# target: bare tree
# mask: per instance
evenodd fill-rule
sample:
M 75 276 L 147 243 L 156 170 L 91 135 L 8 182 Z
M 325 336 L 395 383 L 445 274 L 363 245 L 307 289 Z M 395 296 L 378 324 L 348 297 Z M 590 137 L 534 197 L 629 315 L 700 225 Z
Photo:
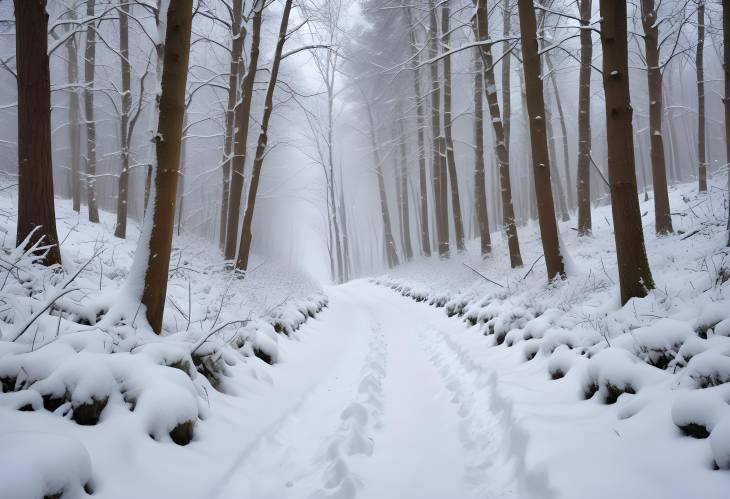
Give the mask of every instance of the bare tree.
M 146 316 L 153 330 L 157 333 L 161 332 L 168 277 L 169 264 L 174 225 L 176 195 L 179 170 L 182 128 L 188 67 L 192 18 L 192 0 L 174 0 L 168 7 L 157 133 L 156 138 L 156 163 L 151 194 L 151 203 L 147 215 L 146 228 L 149 232 L 149 242 L 141 238 L 136 257 L 143 260 L 138 263 L 144 270 L 144 285 L 141 302 L 146 308 Z
M 439 257 L 448 257 L 449 249 L 449 235 L 447 197 L 447 180 L 445 150 L 443 137 L 441 133 L 441 118 L 440 103 L 441 99 L 438 64 L 435 60 L 439 52 L 439 40 L 436 7 L 433 0 L 429 0 L 430 24 L 429 34 L 430 38 L 429 48 L 431 85 L 431 107 L 432 153 L 432 179 L 434 195 L 435 215 L 438 249 Z
M 627 35 L 627 3 L 613 0 L 600 0 L 601 28 L 601 39 L 603 51 L 603 81 L 606 111 L 609 179 L 612 202 L 612 209 L 618 265 L 621 300 L 622 305 L 634 297 L 644 297 L 654 286 L 645 249 L 635 173 L 632 116 L 633 112 L 630 104 Z
M 482 259 L 491 253 L 491 239 L 489 225 L 486 192 L 486 186 L 484 152 L 483 105 L 483 94 L 484 90 L 482 64 L 480 51 L 477 47 L 474 52 L 474 124 L 475 160 L 474 175 L 475 189 L 474 193 L 475 207 L 479 229 L 481 253 Z
M 509 166 L 509 157 L 506 145 L 506 138 L 504 133 L 495 83 L 493 58 L 491 51 L 491 43 L 489 39 L 488 18 L 486 10 L 486 0 L 477 0 L 477 5 L 475 21 L 481 51 L 483 62 L 486 98 L 490 113 L 496 141 L 495 145 L 497 158 L 499 165 L 499 176 L 501 192 L 504 228 L 507 235 L 511 264 L 512 268 L 521 266 L 522 262 L 512 200 L 512 195 Z
M 78 87 L 79 83 L 78 78 L 78 49 L 77 38 L 73 24 L 69 29 L 74 30 L 74 33 L 70 35 L 66 43 L 67 57 L 67 81 L 71 87 L 69 91 L 69 130 L 70 152 L 70 169 L 72 200 L 74 211 L 80 212 L 80 174 L 79 170 L 80 152 L 80 103 Z M 76 11 L 72 8 L 68 8 L 68 16 L 70 20 L 76 20 Z
M 581 29 L 580 34 L 580 56 L 578 110 L 578 161 L 577 184 L 578 222 L 578 236 L 589 236 L 592 232 L 590 189 L 591 134 L 590 103 L 590 95 L 592 60 L 593 47 L 592 40 L 592 33 L 590 26 L 592 0 L 580 0 L 579 8 Z
M 20 247 L 28 238 L 27 245 L 31 247 L 38 242 L 47 247 L 42 263 L 48 266 L 62 263 L 56 227 L 52 170 L 50 80 L 47 40 L 48 19 L 45 0 L 15 0 L 17 79 L 18 101 L 18 151 L 19 173 L 18 198 L 18 219 L 16 237 L 16 244 Z
M 697 28 L 696 67 L 698 99 L 698 187 L 700 192 L 707 192 L 706 134 L 705 99 L 704 64 L 705 14 L 705 4 L 704 0 L 699 0 L 697 12 Z
M 518 0 L 518 5 L 527 103 L 530 126 L 530 136 L 540 232 L 549 281 L 556 277 L 563 277 L 565 273 L 564 262 L 561 254 L 553 199 L 550 187 L 550 160 L 548 152 L 543 82 L 540 73 L 540 59 L 537 35 L 537 24 L 534 9 L 533 0 Z
M 94 116 L 94 100 L 96 44 L 96 24 L 93 20 L 87 23 L 84 58 L 84 100 L 86 131 L 86 170 L 87 202 L 90 222 L 99 223 L 99 216 L 96 195 L 96 124 Z M 87 0 L 87 17 L 93 17 L 95 9 L 95 0 Z
M 246 271 L 248 267 L 250 252 L 253 237 L 252 227 L 256 198 L 268 141 L 268 127 L 273 108 L 273 96 L 277 83 L 283 48 L 287 38 L 287 31 L 292 2 L 292 0 L 286 0 L 282 16 L 278 38 L 270 73 L 270 78 L 264 103 L 264 112 L 261 122 L 261 127 L 252 169 L 246 208 L 243 222 L 236 266 L 238 270 Z

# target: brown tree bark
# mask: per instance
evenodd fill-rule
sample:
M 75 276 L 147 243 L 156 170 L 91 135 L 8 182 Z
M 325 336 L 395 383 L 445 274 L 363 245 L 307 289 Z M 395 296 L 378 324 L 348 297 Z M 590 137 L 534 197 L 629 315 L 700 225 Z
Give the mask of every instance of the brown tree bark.
M 698 40 L 696 50 L 696 66 L 698 97 L 698 158 L 699 162 L 698 169 L 698 186 L 700 192 L 707 192 L 706 136 L 705 97 L 704 70 L 704 64 L 705 14 L 705 5 L 704 0 L 699 0 L 697 15 L 697 26 Z
M 452 130 L 451 110 L 452 106 L 451 91 L 452 84 L 451 65 L 451 56 L 445 56 L 443 62 L 444 86 L 443 90 L 444 100 L 444 140 L 452 206 L 452 210 L 455 232 L 457 251 L 465 251 L 463 220 L 462 216 L 459 191 L 457 170 L 456 168 Z M 442 8 L 442 45 L 444 51 L 448 51 L 450 46 L 450 11 L 448 2 L 444 2 Z
M 486 43 L 480 46 L 483 63 L 486 97 L 492 121 L 496 142 L 495 148 L 499 167 L 499 175 L 501 192 L 504 228 L 507 235 L 511 266 L 514 268 L 523 265 L 519 245 L 519 241 L 516 227 L 509 168 L 509 156 L 506 146 L 506 140 L 500 112 L 495 82 L 491 44 Z M 489 38 L 488 21 L 486 10 L 486 0 L 477 0 L 476 20 L 476 29 L 479 41 L 486 42 Z
M 608 167 L 619 276 L 621 303 L 625 304 L 633 297 L 643 297 L 654 285 L 646 253 L 636 184 L 631 103 L 630 104 L 627 34 L 627 3 L 613 0 L 600 0 L 601 30 L 601 39 L 603 51 L 603 82 L 605 98 L 607 129 Z
M 18 162 L 19 174 L 18 197 L 18 215 L 16 237 L 16 243 L 19 247 L 29 237 L 27 248 L 40 241 L 42 246 L 49 246 L 41 262 L 47 266 L 62 264 L 56 226 L 53 185 L 51 131 L 50 79 L 47 40 L 48 17 L 45 0 L 15 0 L 18 109 Z
M 174 225 L 176 196 L 179 171 L 183 116 L 185 109 L 185 96 L 189 57 L 192 15 L 192 0 L 174 0 L 168 6 L 158 124 L 156 139 L 156 164 L 148 216 L 151 217 L 151 230 L 148 248 L 139 248 L 146 260 L 142 303 L 146 308 L 146 314 L 149 324 L 157 334 L 161 333 L 168 278 L 169 264 Z
M 501 90 L 502 96 L 502 104 L 503 126 L 507 156 L 509 159 L 510 149 L 511 113 L 511 48 L 508 42 L 503 43 L 503 54 L 501 62 L 501 68 L 502 86 Z M 513 6 L 510 0 L 502 0 L 503 19 L 503 37 L 511 35 L 511 24 L 512 10 Z
M 479 231 L 481 253 L 482 259 L 491 253 L 491 239 L 489 226 L 486 191 L 484 152 L 483 107 L 483 77 L 482 64 L 480 52 L 478 48 L 474 52 L 474 121 L 475 165 L 474 169 L 475 193 L 475 209 Z
M 118 181 L 117 212 L 115 232 L 115 237 L 126 238 L 129 173 L 130 148 L 128 132 L 132 101 L 130 79 L 129 46 L 129 14 L 130 4 L 125 0 L 120 0 L 119 17 L 121 69 L 122 83 L 122 111 L 120 119 L 121 159 L 121 169 Z
M 578 151 L 577 192 L 578 214 L 578 236 L 590 236 L 592 231 L 590 192 L 590 162 L 591 146 L 590 93 L 593 48 L 592 43 L 592 35 L 590 27 L 592 0 L 580 0 L 579 8 L 581 21 L 580 44 L 579 94 L 578 129 Z
M 410 217 L 408 190 L 408 158 L 406 142 L 405 128 L 402 119 L 399 120 L 400 126 L 400 164 L 401 168 L 399 177 L 400 201 L 401 227 L 401 231 L 403 243 L 403 252 L 404 260 L 409 261 L 413 256 L 413 252 L 411 240 Z
M 368 117 L 370 137 L 374 157 L 382 219 L 384 240 L 387 263 L 391 268 L 399 264 L 395 243 L 392 232 L 390 216 L 387 195 L 385 187 L 383 171 L 373 113 L 370 103 L 366 98 L 366 104 Z
M 659 59 L 659 33 L 654 0 L 641 0 L 641 11 L 642 23 L 644 30 L 645 54 L 647 66 L 647 78 L 649 93 L 650 140 L 656 228 L 657 234 L 667 234 L 673 232 L 668 193 L 665 155 L 662 131 L 662 74 Z
M 85 78 L 84 97 L 87 153 L 86 151 L 87 201 L 90 222 L 99 223 L 99 216 L 96 195 L 96 125 L 94 115 L 94 83 L 96 40 L 96 22 L 92 21 L 87 24 L 85 48 L 84 80 Z M 87 17 L 93 17 L 95 8 L 95 0 L 87 0 Z
M 730 161 L 730 50 L 728 50 L 730 39 L 730 5 L 724 1 L 722 8 L 723 36 L 723 61 L 724 83 L 724 98 L 723 100 L 725 123 L 726 168 Z M 730 246 L 730 202 L 728 205 L 728 239 L 727 246 Z M 730 172 L 728 175 L 728 189 L 730 192 Z
M 441 116 L 440 103 L 441 99 L 438 66 L 438 62 L 432 62 L 430 66 L 431 84 L 431 120 L 433 154 L 432 159 L 432 180 L 433 184 L 438 252 L 440 257 L 446 257 L 449 253 L 449 235 L 447 197 L 447 179 L 444 141 L 441 132 Z M 436 8 L 433 0 L 429 0 L 430 16 L 430 33 L 429 56 L 432 60 L 437 57 L 439 41 Z
M 231 57 L 228 87 L 228 98 L 225 116 L 225 127 L 224 146 L 222 164 L 222 187 L 219 226 L 219 246 L 221 250 L 225 249 L 227 229 L 231 174 L 232 155 L 234 132 L 234 117 L 239 87 L 238 83 L 242 64 L 242 55 L 244 40 L 244 34 L 241 29 L 243 0 L 234 0 L 232 8 L 231 29 Z
M 69 112 L 70 170 L 72 201 L 74 211 L 80 212 L 80 180 L 79 165 L 81 157 L 80 152 L 80 103 L 78 85 L 79 85 L 78 74 L 78 47 L 76 34 L 70 36 L 66 44 L 67 56 L 67 78 L 68 82 L 72 87 L 69 92 Z M 68 12 L 69 19 L 76 20 L 76 14 L 75 10 L 71 8 Z M 75 29 L 73 26 L 69 29 Z
M 282 53 L 286 39 L 288 23 L 292 4 L 292 0 L 286 0 L 280 26 L 279 35 L 271 68 L 270 78 L 264 103 L 264 111 L 261 123 L 261 127 L 257 145 L 256 153 L 253 164 L 246 208 L 242 228 L 236 268 L 245 272 L 248 267 L 251 246 L 253 237 L 252 226 L 257 192 L 268 141 L 268 127 L 273 108 L 273 97 L 277 82 Z
M 429 230 L 428 201 L 428 187 L 424 130 L 426 126 L 425 122 L 423 101 L 421 93 L 421 85 L 420 72 L 418 68 L 419 59 L 418 52 L 416 45 L 416 35 L 413 23 L 411 9 L 406 9 L 408 18 L 410 31 L 410 41 L 413 60 L 414 91 L 416 102 L 416 116 L 419 172 L 419 192 L 420 222 L 419 226 L 421 250 L 422 254 L 431 257 L 430 235 Z
M 229 199 L 226 235 L 226 242 L 224 256 L 227 261 L 236 258 L 236 248 L 238 241 L 239 216 L 244 177 L 244 168 L 246 159 L 249 124 L 254 82 L 257 71 L 260 46 L 260 36 L 263 10 L 265 5 L 262 0 L 257 0 L 253 13 L 252 28 L 252 39 L 249 57 L 249 64 L 246 74 L 243 79 L 240 98 L 241 100 L 235 108 L 234 119 L 235 129 Z
M 545 260 L 547 268 L 548 280 L 565 276 L 564 262 L 561 254 L 553 199 L 550 187 L 550 161 L 548 150 L 543 83 L 541 77 L 539 47 L 537 37 L 537 25 L 534 9 L 533 0 L 518 0 L 518 10 L 519 14 L 527 106 L 530 124 L 530 137 L 540 231 Z

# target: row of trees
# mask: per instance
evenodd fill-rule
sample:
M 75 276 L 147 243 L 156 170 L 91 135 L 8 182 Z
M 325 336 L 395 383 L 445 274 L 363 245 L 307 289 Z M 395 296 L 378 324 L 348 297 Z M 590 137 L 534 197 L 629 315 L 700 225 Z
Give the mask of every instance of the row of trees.
M 721 32 L 712 24 L 720 10 L 703 2 L 659 2 L 643 0 L 630 9 L 625 5 L 607 21 L 604 3 L 545 1 L 537 3 L 531 1 L 397 2 L 370 0 L 365 11 L 371 26 L 362 34 L 366 41 L 351 48 L 350 58 L 358 61 L 351 70 L 361 88 L 370 121 L 374 169 L 380 178 L 389 152 L 401 147 L 413 150 L 413 206 L 418 208 L 417 230 L 405 229 L 409 218 L 407 192 L 395 187 L 400 234 L 391 234 L 387 196 L 380 190 L 386 260 L 389 265 L 410 257 L 413 238 L 424 256 L 436 251 L 441 257 L 464 249 L 463 182 L 458 178 L 467 168 L 455 164 L 452 106 L 452 61 L 463 52 L 474 52 L 472 68 L 460 67 L 474 75 L 473 102 L 474 152 L 472 210 L 484 258 L 492 252 L 489 217 L 492 208 L 506 239 L 512 267 L 523 265 L 517 226 L 514 174 L 525 170 L 514 163 L 516 155 L 532 164 L 528 202 L 529 217 L 538 219 L 549 278 L 564 274 L 556 219 L 568 220 L 568 212 L 576 208 L 578 236 L 592 235 L 591 205 L 603 189 L 608 189 L 612 203 L 623 300 L 642 295 L 653 286 L 644 247 L 634 154 L 640 157 L 645 195 L 647 183 L 639 131 L 647 134 L 657 235 L 672 233 L 664 133 L 668 108 L 664 76 L 673 61 L 690 62 L 696 66 L 697 108 L 693 110 L 697 133 L 695 147 L 697 163 L 690 169 L 701 193 L 707 190 L 707 116 L 705 109 L 704 44 L 708 32 L 714 40 Z M 569 143 L 568 122 L 560 95 L 572 90 L 559 83 L 556 57 L 567 69 L 578 66 L 577 132 L 574 145 Z M 513 71 L 518 75 L 526 137 L 531 141 L 529 153 L 510 151 L 513 95 L 511 90 Z M 591 124 L 591 99 L 605 96 L 605 142 L 593 143 Z M 485 153 L 483 131 L 484 99 L 492 126 L 493 154 Z M 496 193 L 485 189 L 485 156 L 498 173 Z M 634 117 L 630 96 L 639 90 L 638 101 L 646 100 L 646 112 Z M 604 175 L 591 150 L 605 147 L 608 176 Z M 595 66 L 594 33 L 599 33 L 602 68 Z M 646 78 L 630 86 L 629 64 Z M 372 122 L 372 102 L 386 102 L 379 109 L 380 121 Z M 387 129 L 392 121 L 407 123 L 404 134 Z M 399 185 L 406 169 L 394 163 L 392 170 Z M 603 78 L 603 89 L 591 88 L 593 73 Z M 674 151 L 676 139 L 672 137 L 673 169 L 683 168 Z M 577 151 L 576 176 L 571 167 L 571 146 Z M 633 124 L 646 120 L 648 125 L 635 133 Z M 394 139 L 375 139 L 381 129 Z M 513 30 L 515 6 L 520 30 Z M 491 28 L 501 18 L 501 29 Z M 591 185 L 592 171 L 599 183 Z M 496 78 L 501 64 L 501 82 Z

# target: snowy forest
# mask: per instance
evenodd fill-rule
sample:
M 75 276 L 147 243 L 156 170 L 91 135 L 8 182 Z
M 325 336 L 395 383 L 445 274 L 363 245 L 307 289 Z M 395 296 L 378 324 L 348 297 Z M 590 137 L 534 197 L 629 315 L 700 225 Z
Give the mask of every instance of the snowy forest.
M 730 0 L 0 0 L 0 499 L 155 498 L 198 499 L 586 499 L 728 499 L 730 489 Z

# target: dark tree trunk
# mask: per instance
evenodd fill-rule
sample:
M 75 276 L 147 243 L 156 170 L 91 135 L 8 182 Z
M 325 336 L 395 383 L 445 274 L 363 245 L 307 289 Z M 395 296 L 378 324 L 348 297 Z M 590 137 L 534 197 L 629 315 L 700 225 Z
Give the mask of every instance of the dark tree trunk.
M 421 93 L 421 85 L 420 72 L 418 69 L 418 51 L 416 45 L 416 36 L 411 15 L 410 7 L 407 12 L 410 30 L 410 39 L 412 54 L 414 58 L 413 64 L 414 90 L 416 102 L 416 116 L 419 170 L 419 191 L 420 222 L 419 226 L 421 249 L 423 255 L 431 257 L 428 209 L 428 188 L 426 158 L 425 141 L 424 133 L 426 125 L 425 122 L 423 101 Z
M 447 197 L 447 179 L 444 141 L 441 132 L 440 90 L 438 64 L 437 62 L 430 63 L 431 85 L 432 144 L 433 148 L 432 171 L 438 252 L 440 257 L 446 257 L 449 253 L 449 235 Z M 438 54 L 439 41 L 436 9 L 433 0 L 429 0 L 430 14 L 430 36 L 429 53 L 430 59 L 434 59 Z
M 400 184 L 400 201 L 401 229 L 403 244 L 404 260 L 411 260 L 413 256 L 413 252 L 411 240 L 409 200 L 408 193 L 408 156 L 407 151 L 405 130 L 402 119 L 400 121 L 400 157 L 401 171 L 399 176 Z
M 447 56 L 443 58 L 444 84 L 444 140 L 449 181 L 456 241 L 458 251 L 465 251 L 464 233 L 457 174 L 452 134 L 451 111 L 452 104 L 451 93 L 452 80 L 451 71 L 451 57 Z M 449 50 L 450 44 L 450 11 L 448 2 L 444 2 L 442 9 L 442 44 L 445 50 Z
M 127 221 L 130 147 L 129 140 L 129 124 L 132 101 L 130 81 L 129 42 L 129 33 L 128 20 L 130 4 L 125 0 L 121 0 L 119 12 L 120 46 L 122 85 L 122 110 L 120 122 L 121 154 L 121 169 L 118 181 L 117 216 L 115 231 L 115 237 L 125 238 Z
M 175 0 L 170 3 L 168 8 L 159 112 L 159 120 L 156 138 L 156 154 L 157 162 L 153 182 L 151 212 L 146 215 L 152 217 L 149 247 L 139 249 L 146 260 L 142 303 L 146 308 L 146 316 L 155 333 L 161 334 L 175 216 L 175 206 L 180 158 L 183 117 L 185 110 L 185 98 L 192 19 L 192 0 Z
M 15 0 L 18 109 L 18 160 L 19 164 L 18 215 L 16 243 L 19 247 L 28 237 L 28 248 L 40 240 L 42 246 L 49 246 L 41 263 L 48 266 L 62 263 L 56 227 L 53 184 L 51 134 L 51 118 L 49 59 L 47 52 L 47 37 L 48 19 L 45 0 Z
M 66 44 L 68 64 L 67 69 L 68 82 L 72 87 L 69 92 L 69 108 L 70 172 L 73 210 L 80 213 L 80 176 L 79 165 L 81 157 L 80 152 L 80 102 L 78 86 L 79 85 L 78 72 L 78 47 L 76 33 L 68 39 Z M 69 19 L 73 20 L 76 19 L 76 13 L 74 9 L 69 9 Z M 75 29 L 74 25 L 69 29 Z
M 704 24 L 705 20 L 705 7 L 704 0 L 700 0 L 697 12 L 697 23 L 698 39 L 696 51 L 696 65 L 698 97 L 698 160 L 699 158 L 698 172 L 699 192 L 707 192 L 707 174 L 706 151 L 706 128 L 705 105 L 704 64 L 704 50 L 705 28 Z
M 264 104 L 264 112 L 254 160 L 252 170 L 246 209 L 241 232 L 241 237 L 236 264 L 236 268 L 245 272 L 248 268 L 252 238 L 252 227 L 256 197 L 268 141 L 268 127 L 273 108 L 273 97 L 277 82 L 282 53 L 285 42 L 292 0 L 286 0 L 283 13 L 268 86 Z
M 551 174 L 547 140 L 543 82 L 540 73 L 540 60 L 536 21 L 533 0 L 518 0 L 518 4 L 527 104 L 530 123 L 530 137 L 540 232 L 549 281 L 565 275 L 564 262 L 561 254 L 550 179 Z
M 94 101 L 96 34 L 95 20 L 87 24 L 85 47 L 85 55 L 84 74 L 85 82 L 84 95 L 86 130 L 87 154 L 86 158 L 87 192 L 87 200 L 90 222 L 99 223 L 99 216 L 96 195 L 96 125 L 94 115 Z M 95 8 L 95 0 L 87 0 L 87 17 L 93 17 Z
M 252 29 L 252 38 L 249 65 L 241 89 L 241 102 L 236 106 L 234 116 L 235 131 L 234 138 L 234 153 L 232 161 L 232 172 L 228 205 L 227 229 L 226 242 L 224 256 L 227 261 L 236 258 L 236 248 L 238 241 L 239 216 L 243 185 L 249 124 L 254 82 L 257 71 L 259 54 L 260 36 L 264 1 L 257 1 L 253 14 Z
M 590 195 L 590 165 L 591 143 L 590 94 L 592 61 L 593 49 L 591 32 L 589 28 L 590 24 L 592 0 L 580 0 L 580 8 L 581 28 L 580 37 L 580 72 L 579 76 L 578 157 L 577 187 L 578 217 L 578 236 L 589 236 L 592 232 L 591 208 Z
M 495 83 L 491 45 L 486 44 L 480 46 L 483 62 L 486 98 L 490 113 L 496 141 L 495 147 L 497 159 L 499 163 L 499 174 L 502 203 L 504 229 L 507 235 L 511 264 L 513 268 L 521 266 L 522 262 L 512 200 L 512 195 L 509 166 L 509 154 L 506 147 L 506 139 L 502 122 Z M 479 42 L 489 40 L 488 21 L 486 9 L 486 0 L 477 0 L 476 23 L 476 30 Z
M 502 70 L 502 104 L 503 126 L 507 156 L 509 159 L 510 149 L 511 113 L 511 48 L 508 42 L 502 44 L 504 52 L 501 62 Z M 503 0 L 503 36 L 509 36 L 511 33 L 511 25 L 512 7 L 509 0 Z
M 491 239 L 489 226 L 486 191 L 484 152 L 483 107 L 483 77 L 482 64 L 480 52 L 477 48 L 474 53 L 474 118 L 475 168 L 474 172 L 475 188 L 475 208 L 480 238 L 481 256 L 486 258 L 491 252 Z
M 724 0 L 722 9 L 723 23 L 723 61 L 724 83 L 724 94 L 725 98 L 723 99 L 725 123 L 726 164 L 730 162 L 730 50 L 728 50 L 728 43 L 730 43 L 730 5 Z M 728 203 L 728 241 L 727 246 L 730 246 L 730 203 Z M 730 192 L 730 172 L 728 175 L 728 189 Z
M 647 67 L 647 77 L 649 93 L 649 125 L 655 212 L 656 230 L 657 234 L 667 234 L 673 232 L 668 193 L 665 155 L 662 131 L 662 74 L 659 59 L 659 35 L 654 0 L 641 0 L 641 6 L 642 22 L 644 30 L 645 52 Z
M 633 297 L 644 297 L 654 286 L 645 249 L 643 231 L 636 184 L 631 103 L 630 104 L 627 34 L 627 3 L 613 0 L 600 0 L 601 27 L 601 39 L 603 51 L 603 80 L 604 84 L 607 128 L 608 166 L 619 276 L 621 303 L 625 304 Z
M 222 163 L 222 188 L 219 227 L 219 247 L 224 251 L 226 242 L 228 206 L 230 193 L 231 169 L 234 132 L 234 119 L 236 104 L 239 95 L 238 90 L 238 85 L 242 64 L 242 55 L 244 40 L 244 34 L 241 29 L 243 0 L 234 0 L 232 10 L 231 39 L 231 58 L 229 74 L 228 100 L 225 115 L 225 126 L 224 147 Z

